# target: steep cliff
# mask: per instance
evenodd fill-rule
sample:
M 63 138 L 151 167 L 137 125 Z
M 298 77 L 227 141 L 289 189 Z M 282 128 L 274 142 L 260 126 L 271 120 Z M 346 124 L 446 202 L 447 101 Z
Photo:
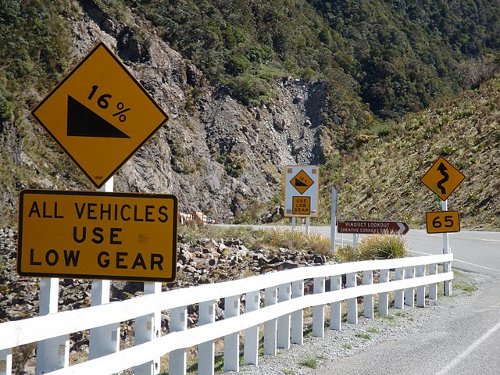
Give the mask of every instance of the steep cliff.
M 306 82 L 300 79 L 284 78 L 276 83 L 273 98 L 268 104 L 256 107 L 242 105 L 223 90 L 212 87 L 200 70 L 163 42 L 145 20 L 138 18 L 128 19 L 127 25 L 134 24 L 137 30 L 142 30 L 140 37 L 130 27 L 115 20 L 90 1 L 83 1 L 75 5 L 77 11 L 69 18 L 72 61 L 76 63 L 101 40 L 114 50 L 135 77 L 171 118 L 123 167 L 115 177 L 115 191 L 170 193 L 178 195 L 181 211 L 201 210 L 217 219 L 227 219 L 245 210 L 253 202 L 267 202 L 281 187 L 281 173 L 285 164 L 308 164 L 321 162 L 324 157 L 322 137 L 322 112 L 325 101 L 323 84 Z M 22 166 L 22 175 L 12 176 L 12 181 L 4 181 L 6 189 L 2 191 L 4 210 L 15 216 L 17 192 L 23 188 L 64 189 L 94 189 L 79 170 L 34 121 L 26 108 L 19 123 L 5 120 L 0 136 L 8 161 L 3 167 Z M 47 92 L 32 92 L 31 104 L 36 104 Z

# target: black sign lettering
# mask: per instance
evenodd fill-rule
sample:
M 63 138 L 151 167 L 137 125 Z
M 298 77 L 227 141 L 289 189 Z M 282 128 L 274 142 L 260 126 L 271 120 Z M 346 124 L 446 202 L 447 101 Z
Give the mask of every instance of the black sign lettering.
M 144 259 L 141 253 L 138 253 L 131 267 L 133 269 L 140 267 L 143 269 L 147 269 Z
M 151 270 L 153 270 L 155 269 L 155 265 L 159 267 L 158 268 L 159 270 L 163 270 L 163 265 L 162 267 L 163 259 L 164 259 L 162 254 L 158 254 L 155 253 L 151 254 Z
M 128 256 L 128 252 L 117 252 L 116 255 L 116 268 L 125 269 L 129 268 L 128 267 L 125 263 L 124 265 L 125 259 L 125 257 Z
M 92 232 L 94 236 L 91 241 L 97 244 L 102 244 L 104 241 L 104 237 L 102 234 L 102 233 L 104 229 L 101 227 L 96 227 L 94 228 L 93 228 Z
M 110 264 L 109 255 L 110 255 L 109 253 L 105 251 L 101 251 L 98 255 L 97 260 L 98 265 L 102 268 L 107 268 Z
M 82 227 L 82 234 L 79 238 L 77 231 L 78 233 L 78 227 L 74 226 L 73 229 L 73 240 L 78 243 L 82 243 L 85 241 L 86 237 L 86 232 L 87 228 L 86 227 Z
M 56 250 L 52 249 L 51 249 L 49 250 L 48 250 L 45 256 L 45 260 L 48 266 L 54 266 L 58 263 L 59 259 L 59 255 Z
M 34 252 L 36 251 L 32 248 L 30 248 L 30 263 L 28 264 L 33 265 L 39 266 L 37 265 L 42 265 L 42 262 L 40 261 L 35 261 L 34 256 Z
M 168 221 L 168 217 L 167 210 L 168 212 L 168 207 L 164 206 L 160 206 L 159 209 L 159 214 L 158 221 L 163 223 Z
M 68 268 L 71 265 L 75 267 L 79 264 L 78 263 L 80 252 L 79 250 L 73 251 L 75 250 L 64 250 L 64 258 L 65 264 Z
M 122 228 L 110 228 L 110 244 L 122 244 L 122 241 L 118 239 L 119 233 L 120 232 L 122 231 Z

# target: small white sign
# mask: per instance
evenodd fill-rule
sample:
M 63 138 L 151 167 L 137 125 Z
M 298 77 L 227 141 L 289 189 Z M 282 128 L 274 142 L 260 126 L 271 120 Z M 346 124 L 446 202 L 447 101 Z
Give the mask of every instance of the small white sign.
M 319 168 L 316 166 L 285 166 L 284 180 L 285 217 L 319 217 Z M 305 197 L 309 199 L 300 199 Z

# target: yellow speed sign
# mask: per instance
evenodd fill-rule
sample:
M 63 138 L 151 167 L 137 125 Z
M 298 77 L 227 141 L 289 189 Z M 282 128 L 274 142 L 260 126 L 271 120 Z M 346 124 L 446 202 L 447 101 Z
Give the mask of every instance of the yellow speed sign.
M 456 211 L 444 211 L 440 212 L 426 212 L 426 221 L 427 233 L 437 233 L 460 232 L 460 222 L 459 213 Z

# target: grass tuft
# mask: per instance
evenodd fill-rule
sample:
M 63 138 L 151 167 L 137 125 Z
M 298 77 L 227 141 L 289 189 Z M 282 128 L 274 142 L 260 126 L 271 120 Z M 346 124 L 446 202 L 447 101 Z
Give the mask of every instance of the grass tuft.
M 365 237 L 358 243 L 357 247 L 351 246 L 344 246 L 337 250 L 335 256 L 339 262 L 347 262 L 364 260 L 401 258 L 406 256 L 407 252 L 405 243 L 402 236 L 390 234 L 379 234 Z
M 369 333 L 365 332 L 358 332 L 354 334 L 355 337 L 360 338 L 366 340 L 371 340 L 371 335 Z
M 299 364 L 303 366 L 308 367 L 312 369 L 316 369 L 318 365 L 318 361 L 316 358 L 312 358 L 308 357 L 308 358 L 303 359 Z

